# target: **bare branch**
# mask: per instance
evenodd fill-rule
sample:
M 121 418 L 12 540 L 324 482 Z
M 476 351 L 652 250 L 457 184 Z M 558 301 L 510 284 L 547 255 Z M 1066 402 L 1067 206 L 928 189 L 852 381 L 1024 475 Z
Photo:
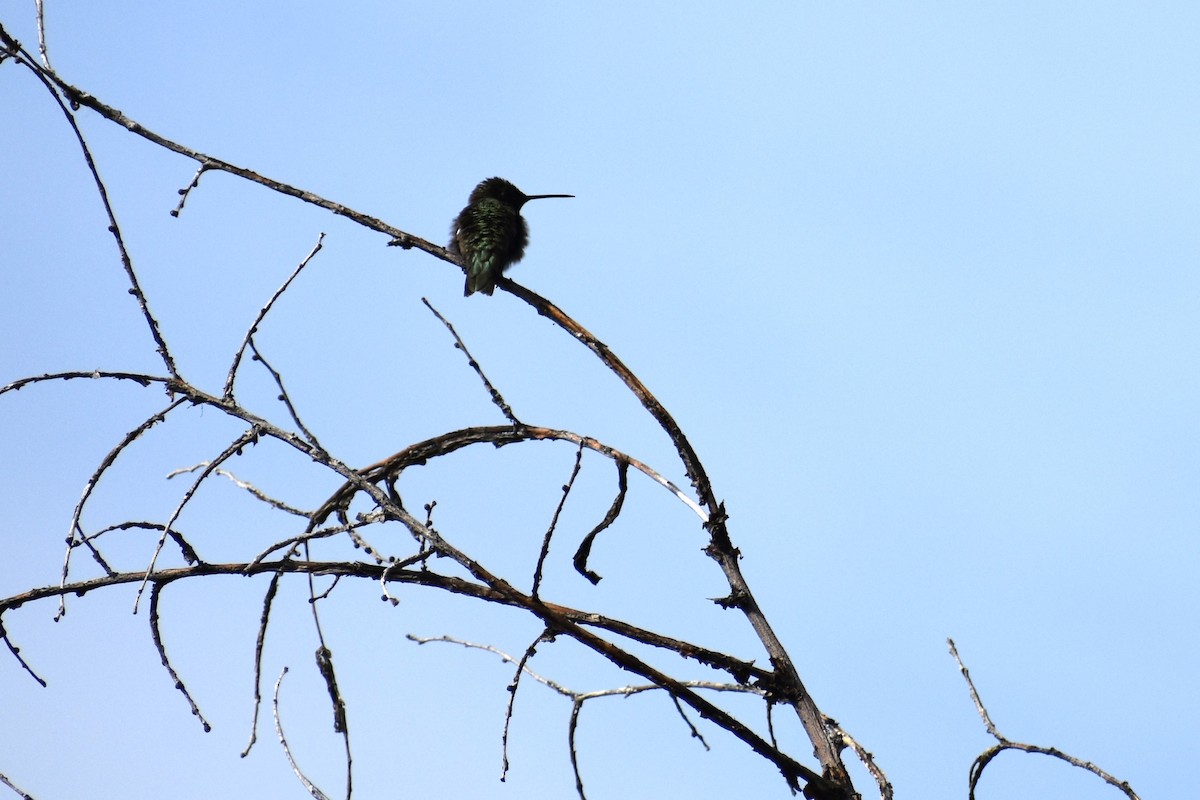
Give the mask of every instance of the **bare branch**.
M 0 617 L 0 638 L 23 669 L 38 683 L 44 688 L 48 685 L 46 681 L 37 674 L 33 670 L 20 654 L 20 648 L 13 644 L 8 635 L 7 631 L 4 627 L 2 617 Z
M 62 568 L 60 581 L 65 584 L 68 577 L 72 552 L 77 543 L 86 546 L 102 569 L 111 574 L 112 570 L 91 542 L 92 537 L 83 534 L 81 520 L 84 508 L 103 475 L 125 449 L 153 426 L 165 420 L 166 416 L 185 402 L 181 398 L 174 401 L 161 411 L 152 415 L 127 434 L 118 445 L 109 451 L 87 482 L 81 497 L 73 511 Z M 66 614 L 65 597 L 61 599 L 56 619 L 60 619 Z
M 15 785 L 7 776 L 0 772 L 0 782 L 17 794 L 23 800 L 37 800 L 33 796 L 25 792 Z
M 234 384 L 238 368 L 247 346 L 252 346 L 252 339 L 258 328 L 275 303 L 312 259 L 323 247 L 324 232 L 321 232 L 313 248 L 297 266 L 261 309 L 247 331 L 235 355 L 227 376 L 223 392 L 224 399 L 233 400 Z M 282 390 L 282 385 L 278 374 L 272 368 L 271 372 Z M 197 182 L 204 167 L 200 168 L 193 185 Z M 315 441 L 309 432 L 305 430 L 311 441 Z M 291 403 L 287 405 L 291 410 Z
M 252 427 L 236 439 L 203 470 L 186 492 L 169 517 L 146 570 L 145 577 L 135 599 L 134 609 L 136 613 L 141 594 L 154 571 L 157 560 L 169 534 L 180 546 L 185 559 L 189 564 L 202 561 L 194 549 L 173 530 L 173 526 L 185 507 L 195 495 L 204 481 L 221 463 L 242 452 L 246 445 L 257 442 L 259 437 L 258 429 Z
M 254 659 L 254 706 L 251 727 L 250 737 L 247 745 L 241 754 L 242 759 L 246 757 L 256 742 L 258 717 L 261 704 L 261 678 L 262 658 L 266 632 L 274 599 L 276 595 L 282 573 L 276 572 L 272 577 L 265 594 L 259 628 L 256 640 Z
M 292 515 L 308 519 L 311 513 L 293 507 L 282 501 L 268 495 L 249 482 L 240 479 L 233 473 L 224 469 L 218 468 L 213 470 L 213 474 L 224 477 L 259 500 L 274 508 Z M 194 465 L 173 470 L 165 476 L 168 480 L 180 475 L 192 472 L 210 466 L 212 462 L 204 461 Z
M 502 745 L 502 769 L 500 780 L 505 781 L 509 770 L 508 745 L 510 725 L 513 715 L 516 697 L 522 675 L 526 670 L 527 664 L 536 653 L 537 646 L 541 643 L 554 640 L 551 631 L 547 629 L 542 631 L 534 641 L 527 647 L 517 665 L 513 679 L 506 688 L 509 695 L 507 703 L 501 739 Z M 507 661 L 513 660 L 506 656 Z
M 154 383 L 162 383 L 169 388 L 172 378 L 139 373 L 93 370 L 51 373 L 23 378 L 12 382 L 0 388 L 0 395 L 21 390 L 27 386 L 54 381 L 68 381 L 76 379 L 102 379 L 125 380 L 133 381 L 144 387 L 148 386 Z
M 334 720 L 334 731 L 341 734 L 344 746 L 346 763 L 346 795 L 347 800 L 352 796 L 352 766 L 353 760 L 351 755 L 346 705 L 338 687 L 331 651 L 323 644 L 316 650 L 316 662 L 320 673 L 326 685 L 332 703 Z
M 329 800 L 328 796 L 324 793 L 303 774 L 291 753 L 283 731 L 279 709 L 279 694 L 283 677 L 288 673 L 288 668 L 284 667 L 274 687 L 273 702 L 273 712 L 277 736 L 286 757 L 295 775 L 311 796 L 317 800 Z
M 976 708 L 988 731 L 999 743 L 978 756 L 973 764 L 970 772 L 969 791 L 969 800 L 974 800 L 977 786 L 987 765 L 1000 753 L 1009 750 L 1051 756 L 1095 775 L 1110 785 L 1120 790 L 1131 800 L 1141 800 L 1128 783 L 1120 780 L 1089 761 L 1084 761 L 1054 748 L 1016 742 L 1008 739 L 999 733 L 982 702 L 952 639 L 947 639 L 948 646 L 968 687 Z
M 161 136 L 128 117 L 120 111 L 65 81 L 54 72 L 29 60 L 22 59 L 22 63 L 35 71 L 44 82 L 51 82 L 74 105 L 87 107 L 106 119 L 159 146 L 195 161 L 208 170 L 225 172 L 263 186 L 279 193 L 291 196 L 351 220 L 365 227 L 389 235 L 389 244 L 407 249 L 415 248 L 426 252 L 460 269 L 461 265 L 445 248 L 386 224 L 380 220 L 296 187 L 264 177 L 253 171 L 199 152 Z M 0 26 L 0 41 L 19 47 Z
M 705 526 L 710 536 L 710 543 L 705 552 L 718 563 L 730 586 L 730 598 L 736 601 L 725 605 L 741 610 L 755 631 L 780 675 L 783 694 L 779 697 L 795 708 L 831 786 L 843 788 L 831 791 L 830 797 L 849 797 L 852 784 L 833 733 L 824 726 L 821 712 L 803 684 L 795 665 L 756 601 L 741 571 L 738 551 L 733 545 L 726 527 L 727 516 L 723 504 L 717 501 L 707 474 L 696 452 L 674 418 L 642 382 L 603 342 L 546 298 L 506 278 L 501 278 L 496 284 L 528 303 L 539 314 L 549 319 L 589 349 L 622 381 L 660 425 L 674 445 L 701 503 L 707 511 Z
M 580 471 L 583 448 L 581 443 L 576 452 L 574 464 L 567 483 L 562 488 L 562 494 L 555 510 L 541 546 L 535 569 L 531 596 L 537 600 L 540 586 L 542 580 L 544 563 L 548 555 L 553 534 L 566 501 Z
M 422 302 L 445 326 L 454 338 L 456 343 L 455 347 L 461 350 L 467 358 L 469 366 L 473 369 L 484 384 L 493 403 L 499 408 L 502 413 L 515 427 L 522 424 L 517 418 L 507 402 L 483 372 L 481 367 L 471 353 L 453 326 L 426 298 L 422 297 Z
M 671 492 L 703 520 L 708 520 L 705 512 L 675 485 L 649 466 L 625 453 L 594 439 L 567 431 L 525 425 L 515 426 L 496 426 L 468 428 L 440 435 L 412 445 L 389 457 L 366 467 L 356 473 L 358 479 L 349 481 L 329 498 L 313 515 L 313 524 L 320 524 L 337 509 L 346 509 L 363 482 L 372 483 L 395 479 L 401 472 L 411 466 L 421 465 L 436 457 L 446 455 L 467 446 L 485 443 L 498 447 L 525 441 L 559 440 L 575 443 L 618 462 L 625 462 Z
M 835 730 L 842 743 L 852 749 L 861 762 L 876 781 L 880 794 L 881 800 L 893 800 L 894 794 L 893 786 L 877 763 L 873 754 L 865 749 L 857 740 L 852 737 L 832 718 L 826 717 L 826 723 L 831 729 Z
M 598 534 L 609 527 L 616 519 L 622 509 L 627 492 L 628 486 L 627 476 L 629 463 L 622 459 L 615 459 L 618 476 L 618 492 L 602 521 L 585 536 L 577 549 L 573 561 L 576 571 L 588 579 L 593 585 L 598 584 L 602 576 L 588 568 L 587 562 L 590 556 L 593 543 Z
M 211 732 L 211 726 L 202 713 L 168 658 L 161 636 L 159 624 L 158 604 L 162 588 L 162 584 L 155 583 L 152 589 L 150 599 L 149 623 L 154 644 L 160 656 L 161 662 L 168 672 L 176 689 L 180 691 L 188 702 L 192 713 L 201 723 L 205 733 Z
M 189 185 L 183 189 L 179 190 L 180 200 L 176 208 L 170 211 L 171 217 L 178 217 L 182 211 L 189 195 L 192 190 L 198 187 L 200 180 L 204 173 L 210 168 L 209 165 L 202 163 L 198 169 Z

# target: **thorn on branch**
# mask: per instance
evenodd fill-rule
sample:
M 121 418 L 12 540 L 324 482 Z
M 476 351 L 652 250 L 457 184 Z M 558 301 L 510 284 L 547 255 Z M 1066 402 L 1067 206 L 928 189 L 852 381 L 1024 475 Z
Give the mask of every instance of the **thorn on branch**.
M 723 597 L 715 598 L 710 598 L 710 600 L 724 609 L 735 609 L 742 610 L 746 608 L 748 603 L 748 596 L 743 592 L 735 591 Z

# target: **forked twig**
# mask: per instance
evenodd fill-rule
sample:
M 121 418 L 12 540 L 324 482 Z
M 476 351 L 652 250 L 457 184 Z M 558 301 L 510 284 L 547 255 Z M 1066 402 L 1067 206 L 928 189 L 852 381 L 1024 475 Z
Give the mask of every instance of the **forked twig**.
M 960 656 L 952 639 L 947 639 L 950 652 L 955 660 L 966 683 L 975 706 L 989 734 L 995 738 L 999 743 L 980 754 L 972 765 L 970 773 L 969 790 L 969 800 L 974 800 L 976 788 L 987 765 L 998 755 L 1006 750 L 1014 750 L 1022 752 L 1047 755 L 1061 760 L 1073 766 L 1090 772 L 1121 791 L 1131 800 L 1141 800 L 1127 781 L 1121 781 L 1091 762 L 1082 760 L 1056 749 L 1012 741 L 1001 734 L 992 721 Z
M 539 643 L 549 640 L 547 632 L 543 632 L 530 646 L 519 660 L 494 646 L 472 642 L 449 636 L 421 637 L 406 633 L 407 639 L 421 645 L 435 642 L 455 644 L 496 654 L 504 663 L 517 663 L 516 675 L 509 686 L 510 695 L 504 729 L 504 773 L 508 771 L 507 746 L 507 735 L 517 684 L 523 674 L 572 701 L 568 733 L 568 748 L 578 794 L 582 800 L 586 800 L 577 751 L 575 744 L 579 719 L 583 705 L 589 700 L 618 696 L 625 697 L 653 691 L 670 691 L 665 687 L 657 684 L 631 685 L 587 692 L 575 692 L 534 671 L 527 664 Z M 766 695 L 761 688 L 735 684 L 729 684 L 706 681 L 685 681 L 680 684 L 690 689 L 704 689 L 721 692 L 733 692 Z M 672 693 L 671 698 L 677 710 L 692 734 L 705 748 L 709 749 L 707 742 L 687 716 L 678 698 Z
M 91 552 L 94 558 L 107 573 L 112 574 L 112 570 L 91 542 L 92 538 L 83 534 L 81 520 L 84 509 L 101 478 L 123 452 L 128 447 L 154 425 L 165 420 L 166 416 L 185 402 L 185 398 L 178 398 L 160 411 L 152 415 L 131 431 L 113 448 L 105 455 L 100 464 L 89 478 L 72 514 L 68 544 L 64 556 L 60 579 L 60 584 L 64 586 L 68 578 L 72 551 L 76 543 L 86 546 Z M 65 597 L 60 597 L 59 608 L 55 619 L 61 619 L 66 613 Z
M 257 427 L 252 427 L 232 442 L 207 466 L 202 469 L 201 473 L 186 491 L 168 519 L 147 567 L 144 580 L 135 597 L 134 611 L 136 613 L 142 593 L 154 570 L 168 536 L 172 537 L 180 546 L 186 561 L 191 564 L 202 561 L 190 544 L 183 539 L 173 527 L 183 510 L 195 495 L 203 483 L 212 472 L 228 459 L 241 453 L 246 446 L 258 441 L 260 434 Z

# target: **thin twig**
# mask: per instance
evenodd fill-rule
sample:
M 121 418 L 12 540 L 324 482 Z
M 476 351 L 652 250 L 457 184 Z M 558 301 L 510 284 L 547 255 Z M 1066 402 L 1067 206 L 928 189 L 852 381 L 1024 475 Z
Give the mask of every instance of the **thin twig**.
M 296 425 L 312 446 L 319 452 L 324 452 L 325 450 L 316 437 L 303 423 L 283 383 L 282 375 L 269 364 L 258 349 L 253 338 L 249 338 L 249 345 L 254 354 L 254 360 L 262 364 L 271 375 L 279 390 L 278 399 L 283 402 Z
M 628 462 L 619 458 L 615 460 L 618 476 L 618 490 L 617 494 L 601 522 L 597 525 L 583 538 L 573 558 L 575 570 L 588 579 L 593 585 L 598 584 L 603 577 L 588 567 L 588 561 L 594 541 L 598 534 L 610 527 L 622 510 L 628 487 Z
M 283 678 L 289 670 L 285 666 L 275 684 L 272 703 L 276 732 L 283 751 L 295 775 L 305 788 L 315 800 L 329 800 L 328 796 L 324 793 L 303 774 L 291 753 L 282 726 L 279 707 L 279 697 L 280 689 Z
M 191 191 L 197 187 L 203 174 L 211 167 L 203 162 L 198 169 L 189 185 L 183 189 L 179 190 L 180 200 L 176 208 L 169 212 L 172 217 L 179 217 L 182 210 Z
M 346 800 L 350 800 L 352 793 L 352 759 L 345 703 L 338 688 L 331 650 L 327 646 L 319 616 L 318 601 L 328 596 L 334 585 L 340 580 L 340 576 L 334 576 L 333 583 L 324 593 L 316 594 L 313 572 L 306 574 L 309 590 L 309 603 L 319 644 L 316 654 L 318 669 L 325 683 L 332 702 L 335 732 L 340 733 L 344 744 L 346 771 Z M 306 561 L 311 559 L 310 542 L 305 542 L 302 546 Z
M 222 396 L 232 401 L 236 374 L 241 360 L 247 347 L 251 345 L 252 338 L 268 312 L 315 255 L 322 249 L 325 233 L 321 232 L 314 246 L 267 302 L 259 311 L 246 333 L 241 344 L 237 350 L 227 376 Z M 199 179 L 200 174 L 206 168 L 202 166 L 196 177 L 193 186 Z
M 999 733 L 981 699 L 952 639 L 947 639 L 949 650 L 956 662 L 962 675 L 968 686 L 971 697 L 988 731 L 999 743 L 980 754 L 972 765 L 969 782 L 969 799 L 974 800 L 976 788 L 988 764 L 998 755 L 1006 750 L 1014 750 L 1022 752 L 1051 756 L 1095 775 L 1110 785 L 1120 790 L 1131 800 L 1141 800 L 1128 782 L 1120 780 L 1091 762 L 1082 760 L 1057 749 L 1017 742 L 1008 739 Z
M 7 776 L 0 772 L 0 782 L 16 793 L 23 800 L 37 800 L 32 796 L 15 785 Z
M 256 639 L 254 659 L 254 701 L 250 737 L 247 745 L 241 754 L 242 759 L 246 757 L 256 742 L 257 736 L 257 725 L 261 703 L 261 677 L 262 659 L 266 633 L 271 611 L 282 573 L 276 572 L 272 577 L 265 595 L 258 633 Z
M 47 681 L 40 677 L 31 667 L 20 654 L 20 648 L 15 645 L 9 638 L 8 634 L 3 624 L 2 616 L 0 618 L 0 640 L 3 640 L 10 652 L 20 665 L 32 678 L 44 688 L 48 686 Z
M 175 531 L 173 526 L 185 507 L 195 495 L 204 481 L 222 463 L 235 455 L 239 455 L 247 445 L 257 442 L 260 434 L 257 428 L 252 427 L 236 439 L 206 467 L 187 490 L 170 515 L 153 553 L 145 573 L 145 578 L 135 597 L 134 613 L 136 613 L 142 592 L 154 571 L 159 556 L 169 534 L 180 546 L 185 559 L 189 564 L 202 560 L 191 546 Z
M 161 662 L 168 672 L 176 689 L 181 692 L 189 704 L 192 714 L 197 717 L 206 733 L 211 732 L 211 726 L 202 714 L 198 706 L 176 671 L 170 662 L 162 640 L 159 624 L 158 604 L 161 593 L 162 585 L 155 582 L 152 588 L 150 598 L 149 622 L 154 645 L 160 656 Z
M 61 573 L 60 582 L 65 585 L 68 577 L 72 552 L 76 544 L 82 544 L 90 550 L 94 558 L 107 573 L 112 573 L 112 570 L 91 542 L 92 538 L 83 534 L 81 520 L 84 508 L 105 472 L 112 466 L 123 451 L 153 426 L 165 420 L 166 416 L 184 403 L 184 398 L 178 398 L 160 411 L 152 415 L 131 431 L 113 448 L 108 452 L 86 483 L 81 497 L 73 511 Z M 65 598 L 60 598 L 59 608 L 55 620 L 61 619 L 66 613 Z
M 703 736 L 690 719 L 676 696 L 671 695 L 670 697 L 677 712 L 688 728 L 692 737 L 699 741 L 706 751 L 711 751 L 711 748 Z M 772 745 L 778 747 L 777 743 L 772 740 Z
M 47 69 L 51 69 L 48 53 L 44 9 L 44 4 L 43 0 L 35 0 L 36 21 L 38 40 L 38 47 L 42 65 Z
M 542 632 L 526 649 L 517 664 L 515 673 L 510 683 L 506 688 L 509 694 L 505 715 L 501 739 L 502 745 L 502 771 L 500 777 L 501 782 L 505 781 L 509 770 L 508 745 L 510 725 L 513 717 L 516 697 L 521 677 L 525 672 L 528 661 L 535 655 L 537 646 L 541 643 L 554 640 L 548 628 Z
M 316 660 L 319 672 L 325 682 L 332 703 L 334 719 L 334 731 L 341 734 L 344 745 L 346 768 L 346 792 L 345 797 L 349 800 L 352 794 L 352 759 L 350 747 L 346 705 L 338 687 L 333 661 L 332 652 L 323 645 L 316 650 Z
M 454 338 L 456 343 L 455 347 L 463 352 L 467 359 L 470 367 L 474 370 L 485 386 L 493 403 L 499 408 L 502 413 L 515 427 L 522 424 L 503 397 L 483 372 L 481 367 L 453 326 L 426 298 L 422 296 L 422 302 L 443 324 Z
M 951 654 L 955 660 L 966 683 L 971 697 L 988 733 L 1002 743 L 1007 741 L 998 731 L 980 698 L 968 671 L 960 657 L 953 639 L 948 637 L 947 641 Z
M 219 468 L 213 470 L 213 474 L 224 477 L 259 500 L 278 510 L 307 519 L 312 513 L 295 508 L 275 498 L 271 497 L 251 483 L 240 479 L 230 471 Z M 179 468 L 171 471 L 165 477 L 169 480 L 180 475 L 196 471 L 210 466 L 212 462 L 204 461 L 188 467 Z
M 576 791 L 581 800 L 586 800 L 586 796 L 579 761 L 576 740 L 579 719 L 584 703 L 584 698 L 576 697 L 573 702 L 568 727 L 568 743 L 569 757 L 575 781 Z
M 574 464 L 567 483 L 563 485 L 561 495 L 542 543 L 536 565 L 531 593 L 532 598 L 538 599 L 543 574 L 543 567 L 549 552 L 552 538 L 567 499 L 580 472 L 583 449 L 582 443 L 576 451 Z
M 881 800 L 894 800 L 894 788 L 876 761 L 873 754 L 852 737 L 832 718 L 826 716 L 826 724 L 835 731 L 842 742 L 852 750 L 874 779 L 880 792 Z

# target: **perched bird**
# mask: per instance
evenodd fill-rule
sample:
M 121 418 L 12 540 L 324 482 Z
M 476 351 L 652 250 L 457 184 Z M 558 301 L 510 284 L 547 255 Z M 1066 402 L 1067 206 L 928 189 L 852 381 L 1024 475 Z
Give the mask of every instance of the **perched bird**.
M 574 196 L 563 194 L 526 195 L 510 182 L 497 176 L 480 182 L 471 193 L 467 205 L 456 218 L 452 226 L 449 251 L 461 257 L 466 269 L 464 296 L 469 296 L 475 292 L 492 295 L 497 279 L 513 264 L 521 260 L 528 241 L 528 227 L 520 212 L 523 205 L 530 200 L 548 198 L 569 198 Z

